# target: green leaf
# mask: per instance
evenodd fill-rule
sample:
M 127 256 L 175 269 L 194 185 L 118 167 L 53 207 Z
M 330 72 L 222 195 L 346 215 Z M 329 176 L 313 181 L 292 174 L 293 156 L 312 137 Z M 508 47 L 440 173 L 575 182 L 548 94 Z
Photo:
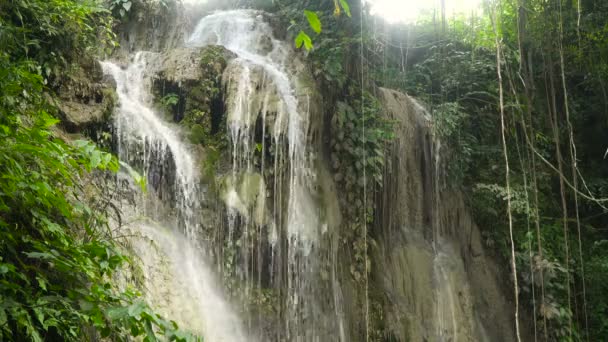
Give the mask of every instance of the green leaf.
M 142 301 L 140 300 L 128 307 L 128 312 L 129 316 L 135 317 L 139 317 L 141 314 L 146 308 L 146 304 Z
M 47 290 L 46 283 L 45 279 L 44 279 L 41 277 L 37 276 L 36 278 L 39 284 L 39 287 L 45 291 Z
M 157 340 L 157 339 L 153 330 L 150 320 L 146 320 L 144 323 L 144 327 L 146 332 L 146 339 L 151 342 L 156 342 Z
M 33 310 L 38 321 L 39 322 L 44 326 L 45 326 L 44 321 L 45 323 L 45 319 L 44 310 L 39 307 L 34 307 Z
M 73 145 L 78 148 L 83 148 L 89 144 L 89 141 L 85 140 L 76 140 L 72 142 Z
M 102 163 L 104 167 L 107 167 L 110 163 L 112 160 L 112 155 L 110 153 L 106 153 L 103 155 L 103 159 Z
M 82 300 L 82 299 L 78 301 L 81 309 L 86 312 L 91 311 L 94 307 L 93 303 L 90 302 L 86 300 Z
M 298 35 L 295 40 L 295 44 L 297 48 L 301 48 L 304 44 L 304 46 L 308 51 L 312 49 L 313 45 L 311 39 L 304 31 L 300 31 Z
M 351 17 L 351 14 L 349 5 L 347 1 L 348 0 L 340 0 L 341 7 L 343 8 L 346 13 L 348 17 Z
M 101 151 L 97 150 L 94 150 L 91 155 L 90 163 L 90 167 L 93 169 L 98 167 L 100 165 L 101 159 Z
M 304 13 L 307 18 L 308 21 L 310 26 L 313 30 L 315 32 L 318 34 L 320 33 L 322 29 L 320 20 L 315 12 L 304 10 Z
M 27 252 L 25 253 L 28 257 L 36 259 L 53 259 L 56 258 L 52 255 L 48 253 L 44 252 Z
M 126 318 L 129 314 L 129 308 L 127 307 L 116 307 L 108 309 L 106 313 L 109 318 L 113 320 L 120 320 Z
M 132 5 L 131 1 L 127 1 L 123 3 L 122 6 L 125 9 L 123 10 L 129 11 Z
M 52 117 L 46 117 L 44 118 L 43 127 L 45 128 L 49 128 L 60 122 L 61 121 L 57 119 Z

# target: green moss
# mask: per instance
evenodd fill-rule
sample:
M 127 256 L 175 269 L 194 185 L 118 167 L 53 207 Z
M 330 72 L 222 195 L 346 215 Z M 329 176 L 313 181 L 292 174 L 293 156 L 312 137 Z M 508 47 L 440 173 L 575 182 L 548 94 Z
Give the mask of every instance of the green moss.
M 224 47 L 218 46 L 209 46 L 201 51 L 201 65 L 204 71 L 208 71 L 213 74 L 220 75 L 227 65 L 226 51 Z
M 217 191 L 217 186 L 216 173 L 219 163 L 221 159 L 221 150 L 214 145 L 209 145 L 205 150 L 204 162 L 202 170 L 202 177 L 207 183 L 211 185 L 213 191 Z
M 211 101 L 220 94 L 219 86 L 209 79 L 203 79 L 199 85 L 197 85 L 190 89 L 185 97 L 185 109 L 186 115 L 184 116 L 184 120 L 190 120 L 190 122 L 196 122 L 187 115 L 192 113 L 194 111 L 201 111 L 210 112 Z
M 107 103 L 106 104 L 103 116 L 104 120 L 104 121 L 110 119 L 112 115 L 118 101 L 117 95 L 115 90 L 110 87 L 106 87 L 108 88 L 103 88 L 102 87 L 101 92 L 103 99 L 103 101 Z
M 190 137 L 189 135 L 190 140 L 193 144 L 197 144 L 202 143 L 206 140 L 208 134 L 207 131 L 202 125 L 198 124 L 193 124 L 190 128 Z

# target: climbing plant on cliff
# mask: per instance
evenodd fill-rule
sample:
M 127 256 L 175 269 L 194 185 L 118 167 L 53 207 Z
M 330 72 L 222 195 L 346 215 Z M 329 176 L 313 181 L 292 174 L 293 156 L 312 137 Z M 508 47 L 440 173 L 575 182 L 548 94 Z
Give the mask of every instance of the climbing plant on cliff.
M 120 245 L 114 239 L 108 223 L 112 213 L 109 189 L 98 183 L 106 181 L 105 174 L 118 171 L 118 161 L 114 156 L 98 149 L 93 143 L 85 141 L 66 142 L 55 125 L 59 122 L 54 117 L 56 110 L 49 100 L 53 95 L 53 86 L 60 83 L 72 66 L 80 60 L 90 58 L 105 46 L 99 41 L 113 44 L 109 13 L 95 4 L 69 0 L 31 0 L 0 3 L 0 90 L 0 191 L 0 318 L 0 341 L 74 341 L 103 339 L 122 340 L 140 336 L 147 341 L 155 341 L 157 335 L 163 335 L 169 340 L 179 341 L 194 340 L 193 336 L 179 331 L 175 323 L 164 320 L 146 305 L 135 290 L 127 288 L 120 289 L 115 282 L 118 274 L 129 261 Z

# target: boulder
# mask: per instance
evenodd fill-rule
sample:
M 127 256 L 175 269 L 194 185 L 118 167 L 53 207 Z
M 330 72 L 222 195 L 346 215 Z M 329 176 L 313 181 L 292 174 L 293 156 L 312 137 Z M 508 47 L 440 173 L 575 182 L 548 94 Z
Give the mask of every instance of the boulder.
M 204 138 L 204 135 L 218 130 L 224 113 L 222 93 L 222 75 L 229 61 L 236 57 L 233 53 L 220 46 L 207 46 L 200 48 L 181 48 L 172 50 L 162 54 L 160 58 L 160 68 L 155 72 L 153 84 L 153 92 L 157 101 L 165 110 L 171 114 L 173 121 L 195 129 L 195 143 Z M 200 132 L 202 127 L 205 132 Z
M 81 65 L 61 83 L 57 92 L 58 97 L 56 104 L 59 111 L 59 116 L 62 121 L 61 126 L 69 133 L 80 133 L 88 130 L 95 129 L 106 123 L 110 118 L 116 102 L 115 87 L 113 80 L 104 77 L 98 62 L 93 62 L 87 65 Z

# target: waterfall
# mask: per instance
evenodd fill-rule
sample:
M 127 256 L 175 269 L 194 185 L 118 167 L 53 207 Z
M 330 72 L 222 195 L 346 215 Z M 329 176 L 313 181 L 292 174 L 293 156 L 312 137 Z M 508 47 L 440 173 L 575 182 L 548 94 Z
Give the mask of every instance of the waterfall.
M 179 323 L 181 327 L 199 333 L 209 341 L 250 341 L 243 332 L 240 321 L 216 285 L 216 280 L 206 262 L 203 250 L 204 246 L 197 237 L 199 224 L 196 212 L 201 196 L 198 184 L 196 161 L 189 149 L 181 140 L 177 128 L 161 120 L 151 107 L 152 97 L 149 90 L 149 77 L 158 60 L 158 53 L 138 52 L 126 69 L 108 61 L 102 62 L 104 73 L 113 77 L 116 83 L 120 106 L 116 112 L 114 126 L 119 158 L 121 162 L 141 171 L 149 184 L 149 194 L 140 194 L 134 209 L 138 213 L 130 215 L 131 206 L 125 206 L 125 213 L 129 221 L 123 229 L 126 235 L 132 235 L 129 241 L 141 262 L 145 295 L 155 309 Z
M 385 197 L 375 203 L 383 213 L 377 225 L 383 231 L 379 236 L 378 255 L 372 256 L 376 263 L 373 277 L 383 279 L 381 291 L 390 295 L 392 300 L 387 306 L 386 322 L 395 325 L 392 329 L 398 341 L 515 341 L 513 326 L 508 310 L 510 306 L 502 292 L 495 264 L 485 255 L 481 234 L 466 208 L 463 194 L 458 191 L 443 187 L 439 182 L 443 177 L 439 155 L 435 154 L 439 141 L 432 134 L 432 123 L 426 111 L 418 102 L 403 93 L 381 88 L 380 99 L 386 110 L 385 115 L 395 122 L 395 138 L 388 153 L 391 170 L 385 174 L 382 193 Z
M 342 188 L 322 145 L 333 132 L 324 127 L 330 114 L 321 109 L 322 99 L 309 71 L 288 43 L 276 38 L 268 19 L 271 15 L 255 10 L 218 11 L 201 18 L 181 46 L 171 51 L 134 53 L 126 67 L 110 61 L 101 62 L 105 73 L 115 80 L 120 105 L 114 117 L 114 142 L 122 164 L 141 173 L 148 183 L 148 192 L 130 190 L 122 201 L 127 223 L 122 227 L 141 263 L 144 296 L 162 314 L 211 341 L 338 341 L 361 340 L 366 333 L 362 327 L 361 293 L 353 269 L 352 218 L 342 217 L 347 202 L 337 199 Z M 462 194 L 438 187 L 442 168 L 428 115 L 421 105 L 403 93 L 381 88 L 377 94 L 387 120 L 394 122 L 395 138 L 388 146 L 382 188 L 377 190 L 371 236 L 369 286 L 371 333 L 377 338 L 381 328 L 387 339 L 443 341 L 511 340 L 511 325 L 502 308 L 506 307 L 491 259 L 485 258 L 480 233 L 465 207 Z M 166 91 L 179 98 L 168 122 L 154 108 L 153 90 L 164 95 Z M 194 146 L 184 142 L 186 133 L 192 138 L 195 126 L 209 128 Z M 210 176 L 204 158 L 210 150 L 215 153 Z M 126 182 L 124 175 L 119 175 L 119 182 Z
M 316 172 L 313 166 L 314 152 L 309 143 L 310 118 L 309 97 L 295 85 L 290 49 L 287 44 L 274 38 L 271 27 L 266 23 L 261 12 L 250 10 L 232 10 L 218 12 L 202 18 L 187 41 L 187 46 L 198 47 L 214 44 L 223 46 L 235 53 L 237 57 L 228 66 L 224 74 L 228 113 L 227 122 L 232 152 L 232 173 L 224 196 L 227 204 L 230 235 L 241 247 L 241 278 L 247 284 L 245 294 L 254 283 L 259 287 L 263 265 L 252 267 L 253 260 L 261 263 L 260 240 L 265 236 L 272 251 L 273 281 L 277 288 L 287 288 L 286 300 L 284 304 L 283 331 L 277 332 L 277 340 L 319 340 L 320 327 L 333 325 L 322 318 L 316 293 L 319 287 L 314 285 L 321 233 L 324 224 L 319 217 L 319 205 L 313 201 Z M 266 192 L 265 176 L 268 167 L 273 167 L 270 187 L 275 195 L 268 206 L 265 202 Z M 248 200 L 244 193 L 257 192 L 263 202 L 252 205 L 250 210 L 246 210 Z M 286 248 L 282 249 L 278 237 L 285 232 Z M 256 143 L 255 136 L 261 130 L 262 140 Z M 266 159 L 274 159 L 273 165 L 266 165 Z M 255 165 L 256 155 L 261 156 L 261 162 Z M 239 230 L 241 235 L 232 237 Z M 273 158 L 266 157 L 269 152 Z
M 174 201 L 177 213 L 176 223 L 182 228 L 187 236 L 194 237 L 197 223 L 193 216 L 195 208 L 198 203 L 198 191 L 195 162 L 190 152 L 181 142 L 176 133 L 176 128 L 160 120 L 151 108 L 150 103 L 152 99 L 149 90 L 149 80 L 146 76 L 146 72 L 154 68 L 158 58 L 158 54 L 146 52 L 138 52 L 133 58 L 133 62 L 124 70 L 110 62 L 101 62 L 105 72 L 113 77 L 116 82 L 120 107 L 114 123 L 118 148 L 118 153 L 120 160 L 130 165 L 140 165 L 143 172 L 143 177 L 149 180 L 153 190 L 160 193 L 159 196 L 167 201 Z M 151 210 L 144 210 L 143 214 L 152 215 L 158 214 L 158 208 Z

